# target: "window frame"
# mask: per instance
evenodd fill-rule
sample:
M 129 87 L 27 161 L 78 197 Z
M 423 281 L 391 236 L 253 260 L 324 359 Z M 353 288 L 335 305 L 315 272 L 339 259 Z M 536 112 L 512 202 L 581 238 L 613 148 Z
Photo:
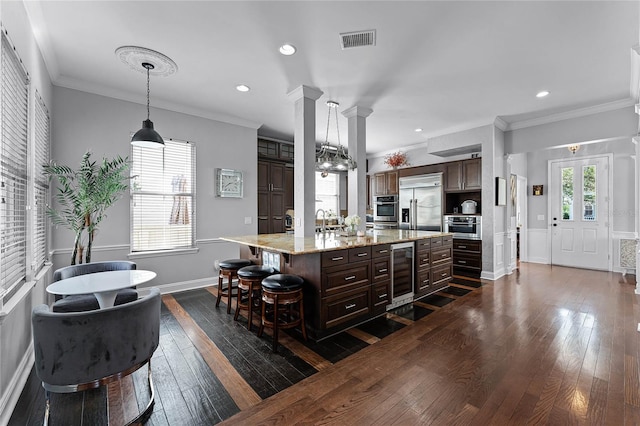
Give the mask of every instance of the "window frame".
M 130 197 L 130 251 L 129 258 L 139 258 L 169 254 L 191 252 L 197 251 L 196 242 L 196 204 L 197 198 L 196 187 L 196 162 L 197 154 L 195 142 L 173 139 L 165 139 L 165 147 L 160 149 L 131 146 L 131 184 L 129 189 Z M 172 197 L 175 203 L 175 197 L 190 197 L 191 201 L 190 206 L 191 210 L 188 214 L 190 221 L 191 236 L 189 245 L 181 245 L 165 247 L 146 247 L 136 244 L 136 232 L 135 209 L 136 197 Z M 139 191 L 135 190 L 135 181 L 137 170 L 135 159 L 146 150 L 158 152 L 162 152 L 162 159 L 163 165 L 161 170 L 157 169 L 162 175 L 164 180 L 164 175 L 167 171 L 165 165 L 167 148 L 173 144 L 183 144 L 190 147 L 190 159 L 186 159 L 190 164 L 191 175 L 189 189 L 183 192 L 163 191 Z M 162 205 L 167 206 L 166 201 L 162 199 Z M 167 228 L 163 225 L 163 230 Z

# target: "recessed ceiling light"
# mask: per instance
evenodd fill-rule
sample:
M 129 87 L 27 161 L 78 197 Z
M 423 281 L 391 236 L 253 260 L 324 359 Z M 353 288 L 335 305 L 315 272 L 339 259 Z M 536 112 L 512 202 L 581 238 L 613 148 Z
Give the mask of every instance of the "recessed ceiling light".
M 279 49 L 280 53 L 286 56 L 290 56 L 294 54 L 295 54 L 296 50 L 295 46 L 294 46 L 290 44 L 283 44 Z
M 415 132 L 421 132 L 424 130 L 421 128 L 417 128 L 416 127 Z
M 236 90 L 240 91 L 241 92 L 246 92 L 250 91 L 250 87 L 246 85 L 242 84 L 236 86 Z
M 536 97 L 541 98 L 548 96 L 551 93 L 548 91 L 544 90 L 539 92 L 536 94 Z

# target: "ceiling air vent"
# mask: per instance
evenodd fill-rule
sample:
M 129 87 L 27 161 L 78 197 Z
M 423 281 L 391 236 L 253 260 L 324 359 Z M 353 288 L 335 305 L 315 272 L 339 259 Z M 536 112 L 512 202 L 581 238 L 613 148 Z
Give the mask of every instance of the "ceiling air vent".
M 350 48 L 368 46 L 375 46 L 376 40 L 376 30 L 366 30 L 368 31 L 363 31 L 343 33 L 340 34 L 341 45 L 343 50 Z

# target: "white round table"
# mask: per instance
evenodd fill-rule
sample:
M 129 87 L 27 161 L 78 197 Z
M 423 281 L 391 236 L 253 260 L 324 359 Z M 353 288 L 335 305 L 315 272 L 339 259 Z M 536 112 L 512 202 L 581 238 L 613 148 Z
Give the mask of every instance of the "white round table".
M 125 288 L 133 287 L 151 280 L 157 276 L 156 272 L 145 270 L 117 270 L 80 275 L 58 281 L 51 284 L 45 289 L 48 293 L 60 295 L 76 295 L 93 293 L 97 300 L 101 309 L 113 306 L 118 291 Z

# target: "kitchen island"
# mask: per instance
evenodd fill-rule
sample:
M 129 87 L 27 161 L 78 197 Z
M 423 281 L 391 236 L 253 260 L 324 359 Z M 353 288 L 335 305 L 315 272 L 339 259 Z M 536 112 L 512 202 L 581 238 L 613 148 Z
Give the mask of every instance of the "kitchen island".
M 309 333 L 314 339 L 320 339 L 381 315 L 389 309 L 425 296 L 448 286 L 452 273 L 452 234 L 438 232 L 402 230 L 370 230 L 363 236 L 345 236 L 334 232 L 318 233 L 313 237 L 297 238 L 290 234 L 266 234 L 225 237 L 220 239 L 240 244 L 241 257 L 252 260 L 255 264 L 267 264 L 282 273 L 299 275 L 305 279 L 304 297 L 306 322 Z

